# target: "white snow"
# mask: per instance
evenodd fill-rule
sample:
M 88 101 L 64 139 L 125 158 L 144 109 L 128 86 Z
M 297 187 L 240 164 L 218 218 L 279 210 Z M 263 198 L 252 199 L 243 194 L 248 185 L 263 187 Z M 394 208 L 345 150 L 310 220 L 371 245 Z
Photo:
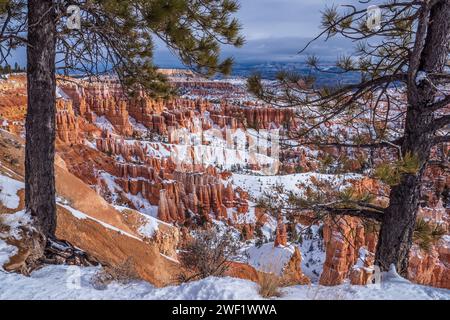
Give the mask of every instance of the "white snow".
M 19 240 L 21 239 L 19 227 L 20 228 L 21 226 L 30 225 L 32 221 L 31 215 L 27 214 L 25 210 L 21 211 L 20 211 L 13 214 L 8 214 L 2 215 L 2 224 L 3 224 L 9 227 L 9 231 L 8 232 L 9 236 L 13 237 L 14 239 Z
M 153 206 L 148 200 L 143 197 L 141 193 L 136 194 L 138 195 L 133 195 L 130 193 L 125 193 L 126 196 L 133 204 L 138 210 L 139 212 L 152 217 L 157 217 L 158 210 L 158 206 Z M 117 197 L 118 192 L 123 192 L 122 188 L 115 182 L 115 177 L 110 174 L 102 171 L 99 175 L 105 182 L 112 196 L 112 201 L 115 202 Z
M 0 175 L 0 201 L 6 208 L 10 209 L 14 209 L 18 208 L 20 202 L 20 198 L 17 194 L 18 191 L 25 188 L 23 183 L 5 176 Z
M 127 284 L 114 283 L 101 290 L 96 289 L 91 282 L 92 277 L 98 272 L 99 268 L 81 268 L 70 266 L 47 266 L 33 273 L 30 277 L 0 272 L 0 300 L 14 299 L 25 300 L 29 299 L 40 300 L 73 300 L 77 299 L 92 300 L 99 300 L 103 299 L 116 300 L 204 300 L 212 299 L 221 300 L 249 300 L 262 299 L 258 293 L 258 285 L 249 281 L 231 278 L 209 278 L 181 285 L 162 288 L 157 288 L 145 282 L 134 282 Z M 302 300 L 321 299 L 331 300 L 388 299 L 435 299 L 450 300 L 450 290 L 432 288 L 413 284 L 392 274 L 384 274 L 382 285 L 359 286 L 343 285 L 334 287 L 312 286 L 295 286 L 282 289 L 282 299 Z M 0 241 L 0 255 L 2 253 Z
M 424 71 L 421 71 L 417 72 L 417 73 L 415 81 L 416 85 L 420 85 L 423 81 L 427 79 L 427 73 Z
M 114 127 L 108 119 L 104 116 L 99 116 L 101 117 L 97 117 L 95 121 L 95 125 L 103 130 L 106 130 L 111 132 L 115 132 Z
M 97 150 L 98 150 L 95 144 L 86 139 L 85 138 L 84 143 L 85 145 L 92 149 Z
M 19 227 L 31 224 L 31 218 L 25 211 L 21 211 L 13 214 L 3 214 L 0 216 L 1 220 L 1 225 L 7 227 L 5 231 L 3 227 L 3 232 L 0 232 L 0 273 L 3 269 L 3 266 L 9 261 L 11 257 L 18 253 L 18 249 L 14 246 L 9 245 L 6 243 L 6 239 L 11 239 L 20 240 L 21 238 L 20 231 Z
M 61 87 L 57 86 L 56 89 L 56 98 L 59 99 L 70 100 L 70 98 L 64 91 Z
M 384 274 L 384 279 L 381 285 L 355 286 L 348 284 L 344 284 L 339 286 L 329 287 L 314 285 L 309 287 L 301 286 L 296 286 L 284 289 L 285 296 L 282 299 L 301 300 L 450 300 L 450 290 L 433 288 L 414 284 L 406 280 L 389 277 L 389 274 Z
M 264 195 L 264 192 L 271 191 L 273 187 L 279 185 L 283 186 L 284 190 L 288 192 L 291 191 L 295 192 L 299 196 L 303 194 L 306 186 L 314 187 L 312 181 L 313 178 L 321 182 L 326 182 L 331 186 L 337 188 L 344 188 L 348 186 L 347 181 L 361 179 L 363 176 L 356 174 L 346 174 L 336 175 L 312 173 L 302 173 L 300 174 L 294 174 L 278 176 L 261 176 L 251 175 L 233 174 L 231 178 L 232 183 L 237 187 L 240 187 L 248 192 L 253 198 L 257 199 Z
M 281 276 L 284 268 L 291 258 L 294 252 L 295 248 L 293 245 L 291 245 L 284 247 L 274 247 L 274 243 L 272 242 L 270 243 L 264 244 L 259 248 L 255 246 L 251 247 L 247 250 L 249 260 L 248 263 L 256 269 L 268 273 L 273 273 Z
M 169 227 L 174 227 L 171 225 L 163 221 L 159 220 L 152 216 L 142 213 L 138 211 L 134 211 L 137 213 L 142 217 L 143 221 L 143 223 L 138 229 L 139 234 L 145 238 L 147 238 L 151 239 L 159 229 L 159 225 L 165 225 Z M 121 212 L 125 211 L 126 210 L 130 210 L 130 208 L 116 205 L 114 207 Z
M 153 218 L 154 217 L 147 216 L 147 218 L 145 222 L 142 226 L 139 227 L 138 232 L 144 237 L 148 238 L 152 238 L 157 231 L 158 229 L 158 223 L 157 219 Z
M 18 250 L 16 247 L 8 245 L 5 241 L 0 238 L 0 279 L 1 277 L 1 272 L 3 269 L 4 264 L 8 263 L 11 257 L 17 254 Z M 0 287 L 2 287 L 1 283 Z
M 219 166 L 225 169 L 231 169 L 236 166 L 244 168 L 250 165 L 261 165 L 263 172 L 276 172 L 279 167 L 279 163 L 276 152 L 274 157 L 268 156 L 268 148 L 274 144 L 274 150 L 276 147 L 275 142 L 269 142 L 268 139 L 270 132 L 258 132 L 250 130 L 247 133 L 240 129 L 234 130 L 226 130 L 225 139 L 223 131 L 217 129 L 213 129 L 202 131 L 201 124 L 196 124 L 194 120 L 195 133 L 189 132 L 186 128 L 178 129 L 170 134 L 174 138 L 178 138 L 180 144 L 172 144 L 157 142 L 153 142 L 130 139 L 124 140 L 127 145 L 139 145 L 145 150 L 148 157 L 166 158 L 170 157 L 177 165 L 192 164 L 192 163 L 206 165 Z M 246 141 L 250 141 L 249 146 L 251 148 L 246 148 Z M 209 145 L 202 144 L 202 141 L 208 143 Z
M 324 242 L 319 233 L 320 225 L 313 225 L 309 227 L 305 226 L 297 225 L 298 234 L 302 234 L 302 242 L 299 249 L 302 254 L 302 270 L 305 275 L 310 279 L 312 283 L 318 283 L 323 269 L 323 265 L 325 261 L 326 257 L 324 246 Z M 305 228 L 309 228 L 310 232 L 306 232 Z
M 137 120 L 130 116 L 129 117 L 129 121 L 131 124 L 133 128 L 133 130 L 144 133 L 147 133 L 149 130 L 142 124 L 136 121 Z
M 160 255 L 167 259 L 171 261 L 179 264 L 180 262 L 176 259 L 172 257 L 166 255 L 162 253 L 160 253 Z

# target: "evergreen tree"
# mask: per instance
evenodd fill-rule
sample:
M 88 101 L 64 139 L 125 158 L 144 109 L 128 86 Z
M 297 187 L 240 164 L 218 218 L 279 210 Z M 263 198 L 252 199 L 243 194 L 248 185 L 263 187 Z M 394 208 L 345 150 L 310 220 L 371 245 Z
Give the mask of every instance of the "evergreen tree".
M 334 70 L 324 70 L 316 56 L 310 56 L 307 61 L 311 68 L 318 72 L 337 74 L 356 73 L 361 74 L 361 81 L 353 84 L 341 84 L 334 87 L 317 88 L 312 77 L 304 77 L 294 72 L 283 72 L 278 75 L 279 86 L 265 87 L 259 75 L 252 77 L 248 84 L 251 91 L 266 102 L 295 108 L 298 118 L 302 119 L 302 130 L 288 133 L 290 139 L 305 144 L 361 150 L 383 149 L 390 154 L 396 155 L 399 159 L 376 170 L 378 177 L 383 179 L 391 186 L 390 203 L 387 207 L 380 207 L 362 199 L 343 198 L 341 194 L 332 199 L 323 195 L 312 195 L 307 199 L 290 199 L 295 210 L 313 210 L 321 217 L 328 215 L 351 215 L 380 222 L 381 226 L 376 253 L 376 263 L 385 272 L 393 264 L 402 275 L 406 275 L 408 264 L 408 256 L 412 244 L 420 197 L 422 180 L 433 146 L 450 141 L 448 127 L 450 120 L 447 107 L 450 103 L 448 88 L 449 78 L 450 0 L 412 1 L 391 0 L 381 3 L 369 0 L 361 4 L 327 8 L 323 13 L 322 25 L 323 31 L 314 41 L 323 36 L 327 39 L 338 35 L 356 42 L 355 52 L 350 56 L 339 56 Z M 357 125 L 358 120 L 369 118 L 369 132 L 358 136 L 351 141 L 343 141 L 337 136 L 330 137 L 319 130 L 322 125 L 327 125 L 336 118 L 345 116 L 348 125 Z M 378 24 L 371 19 L 367 7 L 371 4 L 378 4 L 383 17 Z
M 0 63 L 4 63 L 14 50 L 21 46 L 26 47 L 27 53 L 28 106 L 26 122 L 25 191 L 26 209 L 33 217 L 42 236 L 40 251 L 51 240 L 55 238 L 56 216 L 54 164 L 55 149 L 56 73 L 70 74 L 74 72 L 86 76 L 92 76 L 112 71 L 117 75 L 127 92 L 132 94 L 134 90 L 145 90 L 150 94 L 164 96 L 172 93 L 164 77 L 157 72 L 157 67 L 153 64 L 154 38 L 161 39 L 183 63 L 197 72 L 207 75 L 230 72 L 232 59 L 220 60 L 221 45 L 241 46 L 243 42 L 238 21 L 231 16 L 240 8 L 235 0 L 75 0 L 70 2 L 62 0 L 0 0 Z M 68 29 L 67 20 L 73 18 L 73 11 L 68 15 L 69 5 L 75 5 L 80 9 L 81 30 Z

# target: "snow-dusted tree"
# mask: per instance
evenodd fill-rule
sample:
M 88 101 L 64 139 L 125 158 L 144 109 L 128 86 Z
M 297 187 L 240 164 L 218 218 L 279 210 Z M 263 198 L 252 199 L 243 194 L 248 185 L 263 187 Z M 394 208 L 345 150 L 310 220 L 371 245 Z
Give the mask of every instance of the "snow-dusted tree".
M 300 143 L 354 149 L 365 149 L 371 152 L 382 150 L 397 153 L 398 160 L 375 170 L 380 178 L 384 178 L 391 186 L 388 207 L 375 206 L 366 199 L 356 199 L 335 197 L 333 201 L 319 203 L 320 197 L 314 202 L 294 200 L 299 209 L 314 209 L 318 212 L 337 215 L 349 215 L 378 220 L 381 224 L 375 262 L 385 271 L 393 264 L 405 276 L 408 265 L 408 257 L 412 242 L 421 194 L 421 184 L 425 169 L 429 163 L 431 150 L 438 145 L 450 141 L 448 126 L 450 122 L 449 108 L 450 98 L 448 87 L 449 79 L 450 0 L 390 0 L 378 6 L 382 13 L 382 18 L 378 25 L 368 21 L 367 7 L 374 1 L 366 1 L 363 8 L 361 4 L 327 8 L 323 13 L 322 25 L 323 31 L 314 41 L 323 36 L 327 38 L 337 36 L 350 39 L 356 44 L 355 52 L 350 56 L 338 57 L 337 68 L 322 70 L 317 57 L 310 56 L 307 63 L 318 72 L 361 74 L 361 81 L 353 84 L 344 84 L 331 88 L 316 88 L 312 77 L 303 77 L 293 72 L 284 72 L 279 75 L 277 85 L 271 86 L 265 85 L 258 74 L 249 80 L 249 88 L 260 98 L 269 103 L 283 107 L 295 107 L 304 125 L 300 132 L 290 133 L 288 138 Z M 334 120 L 344 118 L 347 125 L 354 125 L 362 118 L 368 119 L 366 129 L 358 128 L 359 133 L 350 141 L 344 141 L 337 136 L 321 135 L 320 129 Z

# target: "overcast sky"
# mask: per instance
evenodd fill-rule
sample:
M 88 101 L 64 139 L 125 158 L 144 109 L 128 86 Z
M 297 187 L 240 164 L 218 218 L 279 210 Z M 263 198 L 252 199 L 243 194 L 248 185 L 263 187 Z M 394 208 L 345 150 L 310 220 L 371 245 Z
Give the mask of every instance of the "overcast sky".
M 237 62 L 293 61 L 298 61 L 302 59 L 296 54 L 310 39 L 320 33 L 321 12 L 326 6 L 343 3 L 343 0 L 239 0 L 241 8 L 237 15 L 243 26 L 243 33 L 247 41 L 245 47 L 238 49 L 227 47 L 223 48 L 224 55 L 235 57 Z M 318 41 L 314 44 L 309 52 L 316 54 L 326 59 L 333 59 L 340 53 L 347 52 L 351 46 L 348 42 L 334 39 L 326 43 Z M 155 56 L 157 63 L 167 66 L 176 61 L 159 42 L 158 50 Z M 346 0 L 345 3 L 356 3 L 358 1 Z
M 233 56 L 237 62 L 249 62 L 300 61 L 305 58 L 296 54 L 309 40 L 320 32 L 321 11 L 327 6 L 338 5 L 343 3 L 358 4 L 358 0 L 238 0 L 242 6 L 237 15 L 243 26 L 243 34 L 247 41 L 243 48 L 238 49 L 230 47 L 223 47 L 223 56 Z M 324 60 L 333 60 L 340 54 L 351 50 L 351 43 L 338 39 L 325 42 L 320 40 L 314 43 L 308 52 L 316 54 Z M 165 67 L 181 67 L 180 63 L 165 47 L 162 43 L 156 42 L 155 64 Z M 26 58 L 24 50 L 19 50 L 9 62 L 13 63 L 18 60 L 23 66 Z M 379 0 L 371 0 L 375 2 Z

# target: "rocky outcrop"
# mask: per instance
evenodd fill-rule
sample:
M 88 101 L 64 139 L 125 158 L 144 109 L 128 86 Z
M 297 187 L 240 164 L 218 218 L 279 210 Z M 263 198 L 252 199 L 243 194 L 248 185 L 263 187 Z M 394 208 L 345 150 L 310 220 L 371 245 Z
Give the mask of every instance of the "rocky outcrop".
M 283 246 L 281 247 L 283 247 L 287 245 L 287 232 L 285 223 L 282 221 L 281 216 L 278 220 L 277 224 L 276 235 L 274 246 L 277 247 Z
M 241 279 L 248 280 L 255 282 L 258 282 L 259 276 L 259 274 L 257 270 L 248 264 L 236 262 L 230 262 L 229 261 L 227 270 L 225 272 L 225 276 L 227 276 Z
M 141 278 L 159 287 L 172 284 L 178 269 L 177 263 L 164 257 L 155 243 L 146 242 L 137 237 L 106 227 L 101 223 L 89 218 L 80 219 L 74 216 L 69 210 L 59 207 L 58 214 L 58 226 L 56 234 L 58 238 L 67 240 L 75 246 L 84 250 L 103 264 L 114 267 L 122 266 L 130 260 L 134 270 L 129 270 L 135 273 Z
M 179 267 L 176 261 L 176 250 L 180 236 L 178 230 L 171 226 L 158 222 L 157 230 L 151 238 L 144 237 L 139 230 L 146 220 L 145 216 L 132 210 L 125 212 L 120 212 L 110 205 L 92 189 L 82 181 L 67 171 L 65 163 L 58 157 L 55 165 L 56 173 L 56 186 L 59 199 L 56 236 L 60 239 L 67 241 L 76 247 L 81 249 L 103 264 L 114 267 L 122 265 L 126 262 L 131 260 L 135 272 L 139 277 L 148 281 L 157 286 L 169 285 L 175 278 Z M 8 263 L 7 269 L 11 271 L 24 271 L 25 262 L 33 252 L 33 242 L 36 238 L 32 233 L 22 233 L 20 237 L 7 238 L 8 243 L 18 248 L 17 252 Z M 7 153 L 16 155 L 19 163 L 23 163 L 23 147 L 14 147 L 13 138 L 8 138 L 5 145 L 0 145 L 0 154 Z M 17 179 L 23 178 L 23 167 L 8 165 L 8 174 L 17 173 Z M 14 212 L 24 209 L 24 203 L 22 199 Z M 23 191 L 19 190 L 18 196 L 23 199 Z M 1 211 L 2 215 L 11 214 Z M 0 137 L 6 134 L 0 132 Z
M 161 158 L 149 157 L 149 148 L 157 149 L 162 146 L 157 144 L 147 144 L 143 146 L 139 143 L 129 144 L 122 140 L 112 138 L 109 133 L 105 133 L 106 138 L 97 140 L 97 148 L 102 152 L 121 156 L 127 163 L 116 163 L 114 172 L 115 182 L 125 194 L 140 195 L 151 204 L 158 207 L 158 216 L 162 221 L 183 223 L 191 213 L 201 215 L 208 221 L 210 212 L 219 220 L 237 219 L 233 216 L 229 216 L 230 209 L 236 208 L 236 214 L 245 214 L 248 210 L 247 194 L 241 190 L 234 190 L 231 184 L 224 185 L 218 172 L 212 167 L 199 166 L 195 168 L 200 172 L 190 172 L 180 171 L 170 158 Z M 133 159 L 139 159 L 143 164 L 129 164 Z M 108 185 L 100 178 L 99 184 Z
M 294 285 L 307 285 L 311 283 L 309 278 L 303 274 L 301 267 L 302 257 L 298 247 L 295 247 L 294 252 L 291 258 L 285 267 L 283 271 L 282 280 L 283 284 L 287 286 Z
M 416 246 L 413 247 L 410 256 L 408 272 L 408 278 L 412 281 L 416 283 L 437 287 L 450 289 L 450 244 L 448 243 L 432 247 L 428 252 L 422 250 Z
M 374 273 L 374 263 L 375 255 L 371 252 L 368 251 L 366 247 L 360 247 L 359 250 L 358 260 L 357 261 L 350 271 L 349 277 L 351 284 L 356 285 L 364 285 L 371 284 L 373 280 L 374 280 L 376 276 Z
M 247 127 L 258 129 L 276 129 L 282 127 L 295 129 L 296 125 L 294 121 L 294 112 L 292 109 L 286 108 L 279 109 L 265 106 L 247 106 L 243 107 L 241 106 L 228 104 L 227 102 L 222 102 L 220 108 L 210 108 L 209 110 L 211 119 L 217 124 L 222 127 L 227 126 L 233 129 L 240 127 L 244 128 Z
M 369 252 L 375 252 L 376 242 L 376 234 L 365 226 L 359 218 L 344 217 L 336 220 L 337 221 L 330 220 L 325 223 L 323 229 L 324 242 L 326 250 L 326 259 L 324 263 L 323 270 L 320 279 L 320 284 L 330 286 L 342 284 L 344 280 L 348 277 L 351 269 L 357 262 L 359 258 L 359 248 L 365 246 Z

